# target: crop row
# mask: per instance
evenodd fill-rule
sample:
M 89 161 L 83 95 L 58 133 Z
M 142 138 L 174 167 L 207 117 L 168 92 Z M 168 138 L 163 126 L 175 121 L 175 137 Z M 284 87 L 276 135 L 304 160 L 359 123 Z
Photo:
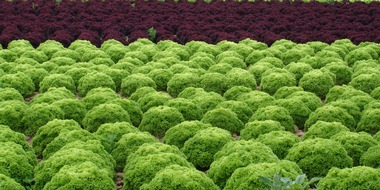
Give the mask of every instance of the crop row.
M 65 47 L 59 42 L 50 40 L 42 43 L 35 49 L 28 40 L 12 40 L 6 49 L 0 49 L 0 132 L 1 164 L 5 165 L 0 172 L 4 184 L 13 185 L 11 189 L 31 186 L 35 189 L 55 189 L 59 187 L 73 188 L 114 189 L 116 172 L 124 172 L 124 189 L 181 189 L 236 189 L 241 186 L 247 189 L 265 189 L 258 176 L 271 177 L 282 168 L 284 176 L 294 179 L 304 172 L 310 178 L 320 176 L 325 178 L 320 182 L 319 189 L 334 189 L 345 185 L 362 187 L 367 181 L 374 190 L 380 177 L 379 168 L 380 114 L 380 69 L 379 62 L 380 44 L 367 42 L 356 45 L 346 38 L 332 43 L 314 42 L 298 44 L 288 40 L 279 40 L 270 45 L 248 39 L 239 42 L 223 41 L 214 45 L 199 41 L 189 42 L 183 45 L 169 40 L 153 43 L 146 39 L 139 39 L 127 46 L 115 40 L 105 41 L 99 48 L 88 41 L 78 40 Z M 22 133 L 32 138 L 32 148 L 27 144 Z M 305 133 L 300 139 L 295 135 L 301 128 Z M 36 158 L 43 160 L 37 164 Z
M 232 1 L 207 3 L 203 2 L 190 3 L 184 2 L 152 2 L 140 0 L 133 3 L 126 1 L 92 1 L 85 3 L 77 1 L 63 1 L 58 5 L 53 1 L 18 1 L 14 2 L 0 1 L 0 14 L 4 15 L 0 19 L 0 42 L 5 48 L 10 41 L 17 39 L 27 39 L 36 47 L 42 42 L 49 39 L 56 40 L 67 46 L 77 39 L 89 40 L 98 47 L 105 41 L 109 39 L 115 39 L 127 45 L 139 38 L 151 38 L 155 41 L 169 39 L 183 44 L 193 40 L 199 40 L 214 44 L 223 40 L 227 40 L 236 42 L 248 38 L 270 44 L 279 39 L 287 39 L 300 43 L 305 43 L 311 41 L 321 41 L 330 43 L 338 39 L 350 39 L 356 44 L 366 41 L 380 42 L 379 34 L 380 22 L 379 17 L 380 3 L 376 2 L 367 4 L 363 3 L 344 4 L 340 3 L 330 5 L 316 2 L 307 3 L 297 2 L 292 3 L 288 2 L 236 2 Z M 147 30 L 153 28 L 156 35 L 149 35 Z

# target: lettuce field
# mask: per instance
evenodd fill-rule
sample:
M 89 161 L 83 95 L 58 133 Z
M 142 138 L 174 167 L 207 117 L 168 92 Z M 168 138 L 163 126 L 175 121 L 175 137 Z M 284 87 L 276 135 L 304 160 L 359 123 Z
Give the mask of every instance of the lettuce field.
M 91 190 L 258 190 L 266 189 L 283 190 L 318 189 L 322 190 L 351 189 L 380 189 L 380 3 L 375 1 L 358 2 L 340 1 L 172 1 L 96 1 L 0 1 L 0 190 L 70 190 L 74 189 Z

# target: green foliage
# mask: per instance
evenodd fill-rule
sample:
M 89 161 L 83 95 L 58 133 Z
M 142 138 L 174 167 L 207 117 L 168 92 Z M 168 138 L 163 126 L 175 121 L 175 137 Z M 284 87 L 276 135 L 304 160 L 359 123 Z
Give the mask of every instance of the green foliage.
M 43 103 L 39 104 L 34 104 L 30 106 L 25 110 L 24 115 L 21 120 L 22 131 L 27 135 L 33 135 L 37 132 L 40 127 L 55 119 L 63 119 L 64 117 L 64 113 L 59 107 L 47 104 L 48 103 Z
M 346 131 L 345 132 L 341 132 L 335 135 L 329 139 L 334 140 L 342 144 L 346 150 L 348 154 L 353 160 L 353 166 L 358 166 L 360 161 L 360 158 L 363 154 L 365 152 L 371 147 L 377 145 L 378 143 L 370 134 L 363 132 L 358 133 Z
M 198 105 L 195 104 L 192 100 L 183 98 L 174 98 L 176 99 L 171 99 L 164 103 L 166 104 L 163 105 L 175 108 L 181 113 L 186 121 L 199 120 L 203 119 L 202 118 L 203 112 L 202 108 Z
M 87 142 L 85 141 L 92 140 L 99 140 L 101 139 L 97 136 L 85 130 L 81 129 L 66 129 L 59 131 L 57 136 L 51 141 L 48 143 L 42 153 L 44 159 L 47 159 L 54 155 L 54 154 L 66 145 L 73 142 L 78 141 Z
M 240 86 L 245 86 L 250 88 L 254 90 L 256 89 L 256 81 L 254 75 L 249 72 L 246 70 L 239 68 L 234 68 L 232 69 L 226 73 L 226 84 L 227 89 L 230 89 L 231 87 L 239 85 Z
M 214 72 L 222 74 L 225 74 L 232 70 L 234 67 L 231 65 L 227 63 L 218 63 L 216 64 L 215 64 L 209 67 L 208 72 Z
M 292 161 L 297 163 L 297 164 L 307 176 L 312 177 L 325 176 L 332 167 L 344 168 L 347 167 L 352 167 L 354 161 L 347 154 L 347 152 L 344 148 L 340 143 L 333 140 L 327 139 L 316 138 L 314 139 L 310 139 L 297 143 L 293 147 L 289 149 L 289 153 L 284 159 Z
M 82 122 L 85 129 L 91 132 L 93 132 L 97 131 L 99 127 L 103 124 L 108 123 L 123 122 L 127 122 L 131 123 L 130 118 L 128 112 L 124 110 L 122 106 L 116 104 L 106 103 L 105 104 L 101 104 L 97 106 L 96 106 L 87 112 Z
M 326 71 L 318 70 L 314 70 L 307 73 L 301 78 L 299 82 L 299 86 L 303 88 L 306 92 L 307 91 L 314 93 L 319 97 L 321 98 L 325 98 L 330 89 L 330 88 L 334 87 L 335 83 L 334 78 Z
M 272 131 L 261 135 L 255 140 L 262 143 L 266 145 L 272 149 L 273 153 L 275 153 L 279 159 L 284 159 L 288 153 L 288 150 L 295 144 L 299 142 L 300 142 L 300 140 L 297 136 L 292 133 L 288 131 Z
M 259 108 L 252 116 L 249 121 L 256 121 L 256 120 L 260 121 L 271 120 L 280 122 L 282 127 L 284 127 L 286 131 L 294 132 L 294 122 L 292 117 L 287 109 L 279 106 L 267 106 L 265 107 Z
M 261 163 L 265 162 L 268 163 L 280 161 L 270 148 L 263 144 L 258 142 L 248 141 L 232 141 L 223 146 L 221 150 L 215 154 L 214 158 L 214 162 L 211 164 L 207 174 L 219 187 L 223 188 L 230 177 L 236 169 L 246 166 L 253 163 Z
M 21 145 L 17 144 L 13 142 L 0 142 L 0 166 L 1 164 L 0 170 L 0 174 L 4 174 L 4 175 L 14 179 L 18 183 L 25 185 L 30 185 L 28 179 L 33 179 L 33 169 L 37 162 L 33 154 L 33 157 L 24 150 Z
M 143 62 L 143 63 L 147 63 L 149 61 L 149 57 L 141 51 L 135 50 L 137 51 L 130 51 L 126 53 L 125 52 L 124 58 L 135 58 Z
M 206 70 L 208 70 L 211 66 L 216 64 L 216 62 L 212 58 L 205 56 L 206 57 L 202 56 L 194 56 L 196 57 L 191 57 L 190 60 L 195 62 L 202 68 Z
M 209 127 L 199 131 L 195 133 L 195 135 L 186 141 L 181 151 L 187 156 L 188 160 L 192 163 L 198 168 L 208 168 L 213 161 L 214 154 L 221 150 L 224 145 L 233 140 L 233 139 L 229 131 L 222 129 L 214 127 Z
M 94 134 L 100 137 L 102 144 L 107 152 L 111 153 L 112 151 L 115 147 L 115 143 L 119 141 L 121 137 L 125 134 L 137 132 L 139 132 L 139 130 L 129 123 L 127 122 L 117 122 L 115 123 L 110 123 L 102 124 Z
M 349 100 L 336 100 L 338 101 L 330 102 L 324 105 L 329 105 L 342 108 L 346 110 L 350 115 L 354 117 L 355 121 L 355 125 L 356 124 L 359 122 L 362 115 L 360 107 L 354 102 L 353 102 Z
M 369 148 L 368 149 L 366 152 L 364 152 L 360 158 L 360 165 L 367 166 L 374 168 L 379 168 L 380 166 L 380 150 L 379 152 L 380 144 L 373 146 Z
M 172 99 L 172 97 L 168 94 L 164 92 L 154 92 L 150 93 L 147 93 L 137 100 L 137 103 L 140 104 L 141 108 L 142 111 L 145 112 L 149 110 L 150 108 L 164 105 L 166 102 Z
M 109 177 L 106 169 L 100 168 L 95 164 L 89 161 L 74 165 L 67 165 L 61 168 L 44 187 L 44 189 L 57 189 L 68 188 L 66 189 L 75 188 L 85 189 L 102 190 L 112 190 L 116 188 L 113 178 Z
M 286 108 L 293 119 L 294 120 L 294 124 L 297 125 L 298 128 L 303 128 L 305 122 L 308 118 L 312 111 L 308 108 L 302 100 L 294 99 L 296 98 L 290 99 L 278 99 L 273 102 L 273 105 L 280 106 Z
M 178 96 L 185 88 L 192 87 L 198 87 L 201 81 L 201 79 L 198 75 L 190 73 L 185 73 L 183 74 L 176 74 L 168 81 L 167 86 L 167 90 L 170 95 L 174 97 Z
M 251 164 L 245 167 L 239 168 L 235 170 L 235 171 L 228 180 L 224 189 L 226 190 L 241 189 L 247 189 L 258 190 L 267 189 L 267 185 L 261 181 L 261 177 L 273 177 L 277 172 L 282 171 L 283 176 L 291 179 L 291 180 L 295 180 L 298 175 L 302 173 L 299 167 L 293 162 L 288 161 L 286 160 L 273 163 L 261 163 Z
M 374 168 L 363 166 L 357 166 L 359 167 L 347 168 L 340 169 L 338 168 L 332 168 L 324 178 L 322 178 L 318 185 L 317 189 L 322 189 L 320 190 L 329 189 L 334 189 L 338 190 L 349 189 L 379 189 L 380 185 L 378 182 L 380 179 L 380 174 L 379 170 Z
M 351 86 L 352 86 L 357 89 L 367 93 L 369 94 L 376 88 L 380 86 L 380 75 L 378 74 L 361 74 L 361 75 L 354 77 L 349 84 Z
M 147 143 L 152 143 L 157 142 L 157 141 L 154 136 L 153 136 L 146 132 L 133 132 L 122 135 L 120 139 L 115 143 L 114 148 L 111 153 L 111 154 L 116 161 L 116 171 L 122 171 L 124 168 L 127 162 L 126 162 L 129 155 L 137 150 L 142 144 Z
M 207 73 L 201 76 L 200 87 L 204 89 L 205 91 L 209 92 L 213 92 L 217 93 L 222 94 L 227 90 L 227 86 L 226 81 L 227 80 L 226 76 L 220 73 L 210 72 L 212 73 Z
M 175 165 L 183 166 L 189 168 L 193 168 L 193 166 L 184 158 L 176 154 L 170 153 L 161 153 L 159 154 L 154 154 L 143 156 L 133 160 L 129 159 L 124 169 L 124 181 L 123 190 L 130 190 L 139 189 L 143 185 L 148 183 L 154 179 L 155 175 L 160 171 L 164 169 L 168 166 Z
M 280 88 L 279 88 L 273 96 L 276 99 L 284 99 L 286 98 L 292 94 L 296 92 L 303 91 L 303 88 L 296 86 L 284 86 Z
M 265 72 L 262 76 L 260 86 L 261 84 L 261 90 L 268 93 L 272 95 L 275 94 L 278 89 L 284 86 L 295 86 L 297 83 L 295 76 L 289 72 L 284 72 L 279 70 L 277 73 L 276 70 L 271 71 L 273 72 L 269 71 Z
M 347 65 L 352 66 L 355 62 L 363 60 L 369 60 L 373 59 L 371 55 L 367 50 L 366 48 L 359 48 L 354 50 L 353 50 L 348 53 L 345 57 L 344 60 L 349 64 Z
M 114 100 L 119 98 L 119 96 L 111 89 L 109 88 L 99 87 L 97 88 L 92 89 L 87 93 L 86 97 L 82 98 L 81 101 L 85 106 L 87 110 L 90 110 L 96 106 L 106 103 L 109 101 Z
M 0 125 L 0 142 L 13 142 L 22 146 L 22 147 L 27 153 L 31 153 L 32 156 L 34 156 L 34 152 L 33 150 L 26 141 L 25 138 L 25 137 L 22 133 L 16 132 L 13 130 L 8 126 L 4 125 Z
M 243 122 L 243 124 L 247 123 L 250 118 L 253 114 L 252 110 L 250 108 L 245 102 L 240 101 L 228 100 L 230 101 L 225 101 L 220 103 L 216 106 L 216 110 L 218 108 L 225 108 L 229 109 L 235 113 L 236 113 L 239 120 Z
M 240 130 L 244 128 L 244 123 L 239 119 L 237 114 L 231 110 L 227 108 L 225 108 L 219 107 L 221 108 L 216 108 L 205 113 L 205 114 L 201 120 L 201 122 L 208 124 L 210 124 L 214 127 L 216 127 L 230 131 L 232 134 L 235 133 L 239 133 Z
M 124 96 L 129 96 L 133 94 L 138 88 L 143 87 L 151 87 L 155 89 L 156 89 L 156 84 L 153 79 L 143 74 L 132 74 L 122 80 L 121 87 L 121 94 Z
M 78 86 L 79 82 L 80 79 L 90 73 L 93 72 L 93 71 L 87 68 L 72 68 L 65 72 L 66 75 L 71 76 L 72 79 L 74 80 L 75 86 Z
M 341 132 L 348 132 L 350 131 L 349 128 L 348 128 L 339 122 L 332 122 L 318 121 L 309 127 L 302 137 L 303 140 L 315 138 L 320 138 L 329 139 L 336 134 L 340 133 Z
M 267 57 L 274 57 L 274 56 L 269 50 L 265 49 L 266 50 L 254 50 L 246 57 L 245 61 L 248 66 L 250 65 L 254 65 L 256 63 L 261 59 Z
M 217 190 L 220 188 L 214 184 L 212 180 L 208 178 L 206 174 L 191 168 L 176 165 L 172 165 L 165 168 L 158 172 L 152 180 L 148 183 L 143 185 L 140 189 L 145 190 L 161 189 L 176 190 Z
M 164 136 L 166 131 L 172 127 L 184 121 L 184 117 L 182 115 L 176 108 L 165 106 L 160 106 L 156 107 L 153 107 L 143 114 L 142 120 L 138 128 L 142 131 L 146 131 L 157 137 L 162 137 Z
M 65 120 L 55 119 L 51 121 L 50 121 L 44 125 L 39 128 L 37 132 L 33 138 L 32 145 L 35 153 L 40 159 L 42 156 L 42 154 L 48 144 L 49 144 L 64 130 L 70 130 L 68 131 L 75 130 L 81 130 L 80 126 L 76 121 L 72 120 Z
M 79 148 L 70 148 L 68 149 L 64 149 L 58 151 L 48 159 L 42 161 L 36 166 L 34 174 L 35 184 L 33 188 L 37 190 L 42 190 L 47 183 L 59 172 L 62 167 L 67 166 L 72 166 L 83 163 L 87 161 L 93 162 L 99 168 L 106 170 L 110 178 L 113 178 L 115 174 L 114 169 L 114 165 L 108 160 L 107 160 L 100 155 L 90 150 Z
M 327 105 L 316 109 L 315 111 L 311 113 L 308 119 L 306 120 L 305 125 L 305 130 L 306 130 L 318 121 L 333 122 L 339 122 L 341 123 L 352 131 L 355 131 L 355 127 L 356 127 L 355 123 L 355 119 L 349 114 L 348 114 L 346 110 L 342 108 L 329 105 Z
M 10 100 L 6 101 L 1 101 L 0 104 L 0 124 L 9 126 L 11 129 L 19 132 L 23 132 L 22 130 L 21 123 L 21 119 L 23 118 L 25 111 L 28 107 L 23 101 L 15 100 Z
M 107 102 L 108 103 L 116 104 L 122 106 L 125 111 L 127 111 L 130 117 L 131 122 L 135 127 L 139 126 L 140 123 L 142 118 L 143 113 L 141 110 L 140 105 L 136 102 L 132 100 L 128 99 L 123 99 L 119 98 L 117 99 L 113 99 Z
M 35 87 L 36 92 L 40 87 L 40 82 L 47 76 L 49 75 L 49 72 L 44 69 L 40 68 L 29 68 L 31 69 L 27 69 L 21 72 L 23 72 L 23 73 L 31 78 Z
M 372 97 L 377 100 L 380 100 L 380 87 L 376 87 L 376 88 L 372 90 L 371 95 L 370 93 L 371 97 Z
M 64 119 L 70 120 L 71 119 L 75 121 L 81 125 L 82 123 L 82 121 L 87 111 L 85 106 L 80 100 L 76 99 L 62 99 L 54 102 L 52 105 L 60 108 L 64 113 Z
M 158 90 L 166 90 L 167 88 L 167 84 L 170 79 L 171 79 L 174 74 L 173 72 L 168 69 L 155 69 L 151 71 L 150 71 L 147 76 L 151 78 L 155 83 L 156 85 Z
M 78 92 L 81 97 L 85 97 L 88 92 L 93 89 L 96 88 L 100 87 L 109 88 L 115 91 L 116 90 L 116 86 L 114 82 L 111 77 L 103 73 L 97 72 L 93 72 L 86 75 L 79 79 L 77 88 Z
M 328 69 L 328 70 L 336 75 L 336 83 L 337 85 L 341 85 L 348 84 L 351 80 L 351 78 L 353 73 L 351 68 L 343 63 L 339 62 L 334 62 L 326 65 L 324 68 Z
M 317 182 L 321 179 L 320 177 L 314 178 L 312 178 L 309 182 L 305 183 L 305 178 L 307 181 L 306 175 L 304 174 L 298 175 L 294 181 L 293 180 L 286 177 L 282 177 L 282 172 L 280 169 L 280 172 L 275 174 L 273 178 L 273 179 L 267 177 L 259 176 L 260 180 L 265 184 L 271 188 L 269 189 L 278 189 L 282 190 L 291 189 L 297 190 L 306 189 L 310 186 L 309 185 L 313 184 Z
M 42 51 L 32 50 L 26 50 L 28 51 L 23 51 L 23 52 L 20 57 L 24 57 L 33 59 L 39 63 L 42 63 L 48 61 L 48 56 L 45 55 Z
M 272 131 L 285 131 L 285 129 L 281 124 L 279 121 L 269 120 L 264 120 L 258 121 L 260 120 L 256 120 L 254 121 L 253 121 L 246 123 L 244 127 L 240 132 L 240 138 L 244 140 L 248 140 L 255 139 L 261 135 L 264 134 L 268 133 Z
M 364 111 L 359 123 L 356 129 L 358 131 L 364 131 L 373 135 L 380 131 L 379 124 L 379 119 L 380 117 L 379 112 L 380 114 L 380 109 L 369 109 Z
M 126 78 L 130 74 L 129 72 L 125 70 L 119 69 L 108 68 L 108 69 L 100 72 L 102 72 L 106 74 L 111 77 L 115 84 L 116 88 L 116 92 L 118 92 L 120 91 L 122 79 Z
M 288 71 L 294 75 L 297 82 L 297 85 L 300 79 L 301 79 L 303 75 L 313 70 L 313 68 L 308 64 L 301 62 L 293 62 L 284 67 L 284 68 L 288 70 Z
M 223 95 L 225 99 L 230 100 L 237 100 L 238 97 L 243 94 L 246 93 L 253 91 L 252 89 L 244 86 L 240 86 L 241 85 L 237 86 L 234 86 L 227 90 Z
M 38 94 L 28 103 L 31 105 L 44 103 L 51 104 L 57 101 L 64 99 L 75 99 L 76 97 L 72 92 L 67 89 L 63 87 L 58 88 L 54 87 L 50 87 L 45 93 Z
M 58 88 L 60 87 L 64 87 L 74 93 L 76 92 L 76 88 L 74 80 L 68 75 L 62 74 L 53 74 L 46 76 L 41 82 L 39 91 L 42 93 L 46 92 L 49 88 L 54 87 Z
M 51 60 L 55 60 L 53 59 L 60 57 L 70 58 L 76 62 L 79 62 L 80 60 L 81 55 L 77 52 L 73 50 L 69 49 L 62 49 L 57 51 L 51 55 Z
M 16 53 L 8 49 L 1 49 L 0 52 L 0 58 L 1 58 L 8 62 L 12 62 L 16 60 L 18 57 Z
M 221 59 L 218 63 L 224 63 L 222 64 L 226 63 L 230 65 L 235 68 L 237 68 L 246 69 L 247 67 L 246 63 L 243 60 L 243 59 L 236 57 L 225 57 Z
M 351 86 L 344 85 L 342 86 L 335 86 L 329 90 L 329 92 L 327 95 L 325 100 L 326 102 L 327 103 L 335 101 L 339 99 L 349 99 L 355 96 L 367 96 L 369 95 L 362 91 L 356 89 Z
M 174 145 L 181 149 L 186 141 L 191 138 L 200 130 L 205 129 L 212 126 L 210 124 L 206 124 L 199 121 L 185 121 L 169 129 L 165 134 L 164 139 L 163 137 L 163 142 L 170 145 Z
M 13 88 L 17 90 L 24 98 L 32 95 L 35 89 L 34 83 L 33 82 L 31 78 L 27 75 L 21 72 L 17 72 L 19 73 L 11 74 L 6 74 L 1 76 L 0 79 L 0 88 Z
M 25 189 L 21 184 L 17 182 L 13 179 L 3 174 L 0 174 L 0 188 L 3 189 L 21 190 L 25 190 Z
M 237 97 L 237 101 L 241 101 L 246 103 L 251 109 L 254 113 L 255 112 L 259 109 L 265 107 L 269 105 L 275 100 L 272 96 L 267 93 L 260 91 L 254 90 L 256 91 L 246 92 L 248 93 L 243 93 L 239 96 Z

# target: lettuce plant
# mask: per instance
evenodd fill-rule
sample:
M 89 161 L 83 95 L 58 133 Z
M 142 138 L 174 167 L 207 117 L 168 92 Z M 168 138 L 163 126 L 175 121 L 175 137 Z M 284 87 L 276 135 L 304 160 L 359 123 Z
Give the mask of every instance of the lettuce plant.
M 106 88 L 110 88 L 115 91 L 116 90 L 116 86 L 114 81 L 113 81 L 111 77 L 103 73 L 97 72 L 93 72 L 84 76 L 78 81 L 78 85 L 77 89 L 79 94 L 81 97 L 85 97 L 87 93 L 91 90 L 95 88 L 102 87 Z
M 150 109 L 146 112 L 144 113 L 140 124 L 138 128 L 142 131 L 146 131 L 157 137 L 162 137 L 164 136 L 166 131 L 172 127 L 184 121 L 184 117 L 182 115 L 176 108 L 165 106 L 157 106 L 159 107 L 154 107 Z
M 102 144 L 107 152 L 111 153 L 111 152 L 115 147 L 115 143 L 120 140 L 121 137 L 125 134 L 131 133 L 134 132 L 139 132 L 139 130 L 128 122 L 118 122 L 114 123 L 108 123 L 101 125 L 98 129 L 94 134 L 100 137 Z
M 306 120 L 305 125 L 305 130 L 306 130 L 318 121 L 333 122 L 339 122 L 341 123 L 352 131 L 355 131 L 355 120 L 346 110 L 342 108 L 329 105 L 327 105 L 316 109 L 315 111 L 311 113 L 308 119 Z
M 261 177 L 271 177 L 280 171 L 282 171 L 283 176 L 292 179 L 290 180 L 295 180 L 297 176 L 302 173 L 301 169 L 298 167 L 296 163 L 286 160 L 270 163 L 258 163 L 250 164 L 245 167 L 239 168 L 235 170 L 231 176 L 227 181 L 224 189 L 229 190 L 241 188 L 247 188 L 255 190 L 267 189 L 267 185 L 261 181 Z
M 331 137 L 330 139 L 338 142 L 342 144 L 346 150 L 348 154 L 353 160 L 353 164 L 354 166 L 358 166 L 360 161 L 361 156 L 371 147 L 375 146 L 379 143 L 369 134 L 364 132 L 357 133 L 355 132 L 343 131 Z
M 31 78 L 27 75 L 21 72 L 17 72 L 19 73 L 11 74 L 6 74 L 1 76 L 0 79 L 0 87 L 3 88 L 13 88 L 17 90 L 24 98 L 27 97 L 31 96 L 35 90 L 35 87 L 33 82 Z
M 315 138 L 320 138 L 329 139 L 336 134 L 340 133 L 341 132 L 348 132 L 351 130 L 339 122 L 331 122 L 321 121 L 317 121 L 317 122 L 310 126 L 307 130 L 302 137 L 303 140 Z
M 25 190 L 25 189 L 21 184 L 17 182 L 13 179 L 12 178 L 7 176 L 3 174 L 0 174 L 0 188 L 2 189 L 6 189 L 21 190 Z
M 127 111 L 125 111 L 123 107 L 117 104 L 105 103 L 106 104 L 101 104 L 95 107 L 88 111 L 83 119 L 82 123 L 85 129 L 91 132 L 93 132 L 97 131 L 99 127 L 103 124 L 108 123 L 123 122 L 127 122 L 131 123 L 130 118 L 130 117 Z
M 44 103 L 51 104 L 57 101 L 65 99 L 76 99 L 76 96 L 70 91 L 64 87 L 60 87 L 58 88 L 54 87 L 50 87 L 46 92 L 38 94 L 37 95 L 33 97 L 33 99 L 29 101 L 29 105 L 32 105 Z
M 214 159 L 207 174 L 219 187 L 223 188 L 228 180 L 237 168 L 241 168 L 253 163 L 262 163 L 264 162 L 269 163 L 274 162 L 278 162 L 279 160 L 269 147 L 259 142 L 247 141 L 233 141 L 225 144 L 221 150 L 215 154 Z
M 284 86 L 280 88 L 279 88 L 273 96 L 276 99 L 284 99 L 286 98 L 292 94 L 296 92 L 303 91 L 303 88 L 296 86 Z
M 358 167 L 346 168 L 337 168 L 335 167 L 330 170 L 325 177 L 321 179 L 318 185 L 317 189 L 322 189 L 320 190 L 327 189 L 345 189 L 349 188 L 358 189 L 367 188 L 372 189 L 376 189 L 380 188 L 380 184 L 378 182 L 380 179 L 380 174 L 379 170 L 374 168 L 363 166 L 356 166 Z
M 45 149 L 48 144 L 54 140 L 54 138 L 58 136 L 61 132 L 62 131 L 66 129 L 69 130 L 80 130 L 81 128 L 79 124 L 73 120 L 63 120 L 55 119 L 40 127 L 35 135 L 33 139 L 32 144 L 34 151 L 37 156 L 38 157 L 42 157 L 42 153 Z
M 267 106 L 265 107 L 259 108 L 252 116 L 249 121 L 251 122 L 254 121 L 260 121 L 271 120 L 280 122 L 281 126 L 283 126 L 287 132 L 288 131 L 293 132 L 294 130 L 294 121 L 289 112 L 286 108 L 279 106 Z
M 309 139 L 298 143 L 293 146 L 289 151 L 285 159 L 291 161 L 296 162 L 297 164 L 308 177 L 314 177 L 325 176 L 332 167 L 344 168 L 353 166 L 353 162 L 352 158 L 348 156 L 347 152 L 344 148 L 340 143 L 333 140 L 327 139 L 316 138 L 314 139 Z
M 285 131 L 285 129 L 281 124 L 280 122 L 272 120 L 264 120 L 258 121 L 260 120 L 257 120 L 253 121 L 246 123 L 244 127 L 240 132 L 240 138 L 244 140 L 248 140 L 255 139 L 261 135 L 268 133 L 272 131 Z
M 182 166 L 175 165 L 171 165 L 161 170 L 160 170 L 150 182 L 143 185 L 140 189 L 145 190 L 151 190 L 159 188 L 162 189 L 168 189 L 189 190 L 218 190 L 219 188 L 211 179 L 207 177 L 207 175 L 195 169 Z
M 303 75 L 299 82 L 299 86 L 303 88 L 306 92 L 307 91 L 314 93 L 319 97 L 321 98 L 325 98 L 330 89 L 330 88 L 334 87 L 335 83 L 334 78 L 328 73 L 321 70 L 313 70 Z
M 131 96 L 138 88 L 143 87 L 151 87 L 155 89 L 157 88 L 156 84 L 153 79 L 143 74 L 132 74 L 122 80 L 121 85 L 121 94 L 124 96 Z
M 152 143 L 157 142 L 157 141 L 154 136 L 153 136 L 146 132 L 130 132 L 132 133 L 127 133 L 121 136 L 121 138 L 115 143 L 114 148 L 111 153 L 116 162 L 116 171 L 122 171 L 125 167 L 128 156 L 139 148 L 142 144 L 147 143 Z
M 210 124 L 214 127 L 216 127 L 230 131 L 232 134 L 235 133 L 239 133 L 241 129 L 245 128 L 244 127 L 244 123 L 239 119 L 237 114 L 231 110 L 227 108 L 225 108 L 219 107 L 221 108 L 216 108 L 205 113 L 202 119 L 201 118 L 201 122 L 208 124 Z
M 39 91 L 42 93 L 46 92 L 49 88 L 54 87 L 58 88 L 60 87 L 64 87 L 74 93 L 76 92 L 76 88 L 74 80 L 69 76 L 64 74 L 53 74 L 46 76 L 40 83 L 40 87 Z
M 189 73 L 185 73 L 183 74 L 176 74 L 168 81 L 167 86 L 167 90 L 170 95 L 174 97 L 178 96 L 185 88 L 192 87 L 197 87 L 200 85 L 201 79 L 198 75 Z
M 256 139 L 257 142 L 260 142 L 266 145 L 272 149 L 273 153 L 275 153 L 279 159 L 284 159 L 288 153 L 289 149 L 295 144 L 299 142 L 300 142 L 300 140 L 297 136 L 292 133 L 288 131 L 273 131 L 260 135 Z
M 95 190 L 112 190 L 116 188 L 113 178 L 109 177 L 107 170 L 98 166 L 90 161 L 85 162 L 76 164 L 77 165 L 67 165 L 62 167 L 51 179 L 44 187 L 44 189 L 73 188 L 89 189 L 88 188 Z
M 182 151 L 187 157 L 190 162 L 194 164 L 195 167 L 204 169 L 209 167 L 214 160 L 214 154 L 218 152 L 225 144 L 233 140 L 233 139 L 229 131 L 215 127 L 209 127 L 199 131 L 192 137 L 187 140 L 184 144 Z
M 193 166 L 184 158 L 178 155 L 171 153 L 161 153 L 159 154 L 153 154 L 141 157 L 137 159 L 128 161 L 124 169 L 124 181 L 123 190 L 127 190 L 138 189 L 145 184 L 149 183 L 155 176 L 158 172 L 164 169 L 168 166 L 177 165 L 189 168 L 193 168 Z
M 28 108 L 27 103 L 26 105 L 23 101 L 15 100 L 10 100 L 6 101 L 1 101 L 0 104 L 0 124 L 9 126 L 11 129 L 17 131 L 22 132 L 21 120 L 23 117 L 25 112 Z
M 64 113 L 59 107 L 47 104 L 48 103 L 43 103 L 39 104 L 34 104 L 29 107 L 26 109 L 22 118 L 21 121 L 22 130 L 23 130 L 25 134 L 29 135 L 33 135 L 37 132 L 40 127 L 55 119 L 63 119 L 64 117 Z
M 52 140 L 46 146 L 42 153 L 43 158 L 46 159 L 50 158 L 52 156 L 63 147 L 68 144 L 76 141 L 80 141 L 85 142 L 91 140 L 99 140 L 101 139 L 97 136 L 85 130 L 81 129 L 74 129 L 70 130 L 70 127 L 69 129 L 65 129 L 58 132 L 60 133 Z
M 176 99 L 171 99 L 164 103 L 166 104 L 163 105 L 175 108 L 181 113 L 186 121 L 199 120 L 201 120 L 202 119 L 203 111 L 201 107 L 193 102 L 192 100 L 183 98 L 174 98 Z

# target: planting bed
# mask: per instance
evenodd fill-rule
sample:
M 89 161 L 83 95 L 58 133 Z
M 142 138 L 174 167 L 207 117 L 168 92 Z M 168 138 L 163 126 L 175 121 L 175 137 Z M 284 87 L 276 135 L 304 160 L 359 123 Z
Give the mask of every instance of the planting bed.
M 0 34 L 0 142 L 0 189 L 30 189 L 41 190 L 60 189 L 123 190 L 184 189 L 270 189 L 270 178 L 279 173 L 307 189 L 379 189 L 380 173 L 380 40 L 378 30 L 380 22 L 376 16 L 380 11 L 379 3 L 364 3 L 238 2 L 190 2 L 104 1 L 77 2 L 16 1 L 0 3 Z M 306 183 L 315 177 L 322 177 L 318 185 Z M 301 173 L 307 176 L 303 182 Z

